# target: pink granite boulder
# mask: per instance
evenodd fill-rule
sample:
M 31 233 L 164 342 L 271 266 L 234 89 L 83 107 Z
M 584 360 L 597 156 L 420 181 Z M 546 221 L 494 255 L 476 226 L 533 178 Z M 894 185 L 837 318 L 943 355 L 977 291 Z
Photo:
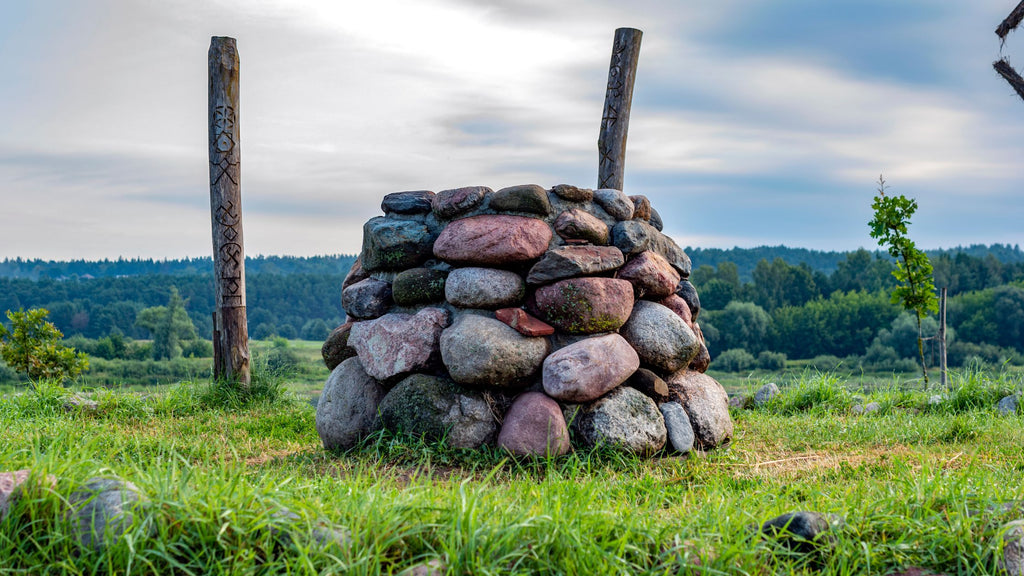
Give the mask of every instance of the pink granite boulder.
M 659 299 L 673 294 L 680 281 L 680 275 L 664 257 L 652 251 L 648 250 L 633 257 L 619 270 L 616 277 L 630 281 L 638 298 Z
M 584 277 L 567 279 L 537 289 L 532 304 L 540 318 L 565 332 L 572 334 L 593 334 L 618 330 L 626 321 L 632 311 L 634 299 L 632 286 L 628 281 L 602 277 Z
M 385 380 L 398 375 L 426 369 L 439 363 L 439 338 L 442 331 L 448 324 L 448 312 L 438 308 L 424 308 L 414 315 L 399 313 L 387 314 L 375 320 L 356 323 L 352 326 L 348 342 L 356 351 L 363 368 L 368 375 L 378 380 Z
M 639 368 L 640 360 L 636 352 L 625 339 L 615 333 L 602 336 L 588 338 L 555 351 L 544 360 L 542 374 L 544 390 L 548 395 L 561 401 L 577 403 L 592 401 L 623 383 Z
M 508 215 L 481 215 L 454 221 L 446 226 L 433 246 L 435 256 L 452 264 L 488 266 L 501 266 L 533 260 L 544 254 L 553 235 L 551 229 L 544 221 L 527 217 Z
M 498 438 L 498 446 L 516 455 L 531 456 L 558 456 L 568 453 L 571 449 L 567 427 L 560 406 L 555 400 L 540 392 L 526 392 L 515 399 L 505 416 Z

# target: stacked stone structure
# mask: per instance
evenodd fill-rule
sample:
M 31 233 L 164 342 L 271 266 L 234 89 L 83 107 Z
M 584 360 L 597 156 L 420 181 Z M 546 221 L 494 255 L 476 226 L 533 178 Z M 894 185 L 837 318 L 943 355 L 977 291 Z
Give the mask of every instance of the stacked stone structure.
M 713 448 L 731 439 L 732 429 L 725 390 L 704 372 L 711 361 L 697 320 L 700 310 L 698 295 L 690 282 L 691 260 L 662 230 L 662 219 L 644 196 L 628 196 L 618 190 L 524 185 L 493 191 L 486 187 L 466 187 L 439 192 L 417 191 L 388 194 L 381 203 L 384 214 L 364 224 L 362 252 L 342 285 L 342 303 L 349 321 L 334 330 L 322 348 L 325 362 L 332 371 L 317 405 L 316 426 L 326 449 L 347 449 L 379 427 L 470 448 L 492 443 L 519 455 L 563 454 L 575 447 L 605 446 L 646 455 L 668 446 L 677 451 Z

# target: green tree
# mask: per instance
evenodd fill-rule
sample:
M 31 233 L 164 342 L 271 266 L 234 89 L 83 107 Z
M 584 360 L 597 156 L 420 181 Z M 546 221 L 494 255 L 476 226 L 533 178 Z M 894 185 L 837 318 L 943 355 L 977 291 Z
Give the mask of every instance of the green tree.
M 718 330 L 720 334 L 721 341 L 713 344 L 715 351 L 742 348 L 750 352 L 757 353 L 770 347 L 768 340 L 772 321 L 771 316 L 759 306 L 753 303 L 732 301 L 722 311 L 708 311 L 708 318 Z
M 921 318 L 929 313 L 939 311 L 932 274 L 933 268 L 926 254 L 917 248 L 907 235 L 911 217 L 917 209 L 917 202 L 902 195 L 885 195 L 886 187 L 884 178 L 880 175 L 876 195 L 872 207 L 875 216 L 869 223 L 871 230 L 870 235 L 896 259 L 896 268 L 892 273 L 898 283 L 891 296 L 892 302 L 899 304 L 916 316 L 918 336 L 917 340 L 919 359 L 924 381 L 928 382 L 921 327 Z
M 19 371 L 24 372 L 34 381 L 46 378 L 63 380 L 72 379 L 88 368 L 88 359 L 86 355 L 60 343 L 63 335 L 52 322 L 47 321 L 48 310 L 39 308 L 15 312 L 7 310 L 6 315 L 12 325 L 9 329 L 0 323 L 0 355 L 8 365 Z
M 140 310 L 136 319 L 136 325 L 145 328 L 150 331 L 153 337 L 153 344 L 152 351 L 154 360 L 171 359 L 182 356 L 181 340 L 192 340 L 197 338 L 195 328 L 185 309 L 184 303 L 176 287 L 172 286 L 167 306 L 157 306 Z

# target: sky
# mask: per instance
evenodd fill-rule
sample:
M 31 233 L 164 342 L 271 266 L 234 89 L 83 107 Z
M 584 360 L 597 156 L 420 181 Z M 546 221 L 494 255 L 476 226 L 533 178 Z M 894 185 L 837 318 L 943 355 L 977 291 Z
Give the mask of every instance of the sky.
M 997 57 L 1024 64 L 1024 39 L 1011 34 L 1003 47 L 993 31 L 1018 0 L 614 0 L 324 0 L 0 0 L 0 256 L 50 259 L 173 258 L 211 254 L 207 145 L 207 53 L 211 35 L 236 37 L 241 61 L 241 132 L 243 216 L 247 254 L 357 254 L 363 222 L 379 213 L 382 196 L 395 191 L 526 184 L 596 186 L 598 133 L 614 29 L 638 27 L 643 35 L 626 151 L 625 192 L 646 195 L 665 220 L 665 230 L 683 247 L 784 245 L 829 250 L 874 248 L 867 226 L 878 179 L 883 174 L 892 192 L 918 199 L 910 235 L 923 248 L 1024 241 L 1024 103 L 990 67 Z

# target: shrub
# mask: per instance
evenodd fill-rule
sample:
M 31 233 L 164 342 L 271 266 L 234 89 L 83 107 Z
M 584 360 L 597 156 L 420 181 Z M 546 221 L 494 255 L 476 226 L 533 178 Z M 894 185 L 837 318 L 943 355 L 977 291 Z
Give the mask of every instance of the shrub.
M 740 348 L 734 348 L 721 353 L 715 360 L 715 367 L 720 370 L 728 372 L 738 372 L 747 371 L 753 369 L 756 363 L 754 356 L 744 349 Z
M 182 343 L 182 353 L 184 357 L 191 358 L 212 358 L 214 353 L 213 345 L 211 341 L 202 339 L 189 340 Z
M 820 372 L 833 372 L 839 368 L 843 364 L 843 360 L 835 355 L 819 355 L 810 360 L 809 364 Z
M 757 367 L 764 370 L 777 371 L 785 369 L 787 358 L 786 354 L 780 352 L 762 351 L 757 358 Z
M 31 380 L 49 379 L 62 380 L 75 378 L 90 366 L 86 355 L 60 343 L 63 335 L 54 324 L 46 320 L 49 310 L 40 308 L 17 312 L 7 311 L 7 317 L 11 323 L 10 329 L 0 324 L 0 355 L 9 366 L 28 375 Z

